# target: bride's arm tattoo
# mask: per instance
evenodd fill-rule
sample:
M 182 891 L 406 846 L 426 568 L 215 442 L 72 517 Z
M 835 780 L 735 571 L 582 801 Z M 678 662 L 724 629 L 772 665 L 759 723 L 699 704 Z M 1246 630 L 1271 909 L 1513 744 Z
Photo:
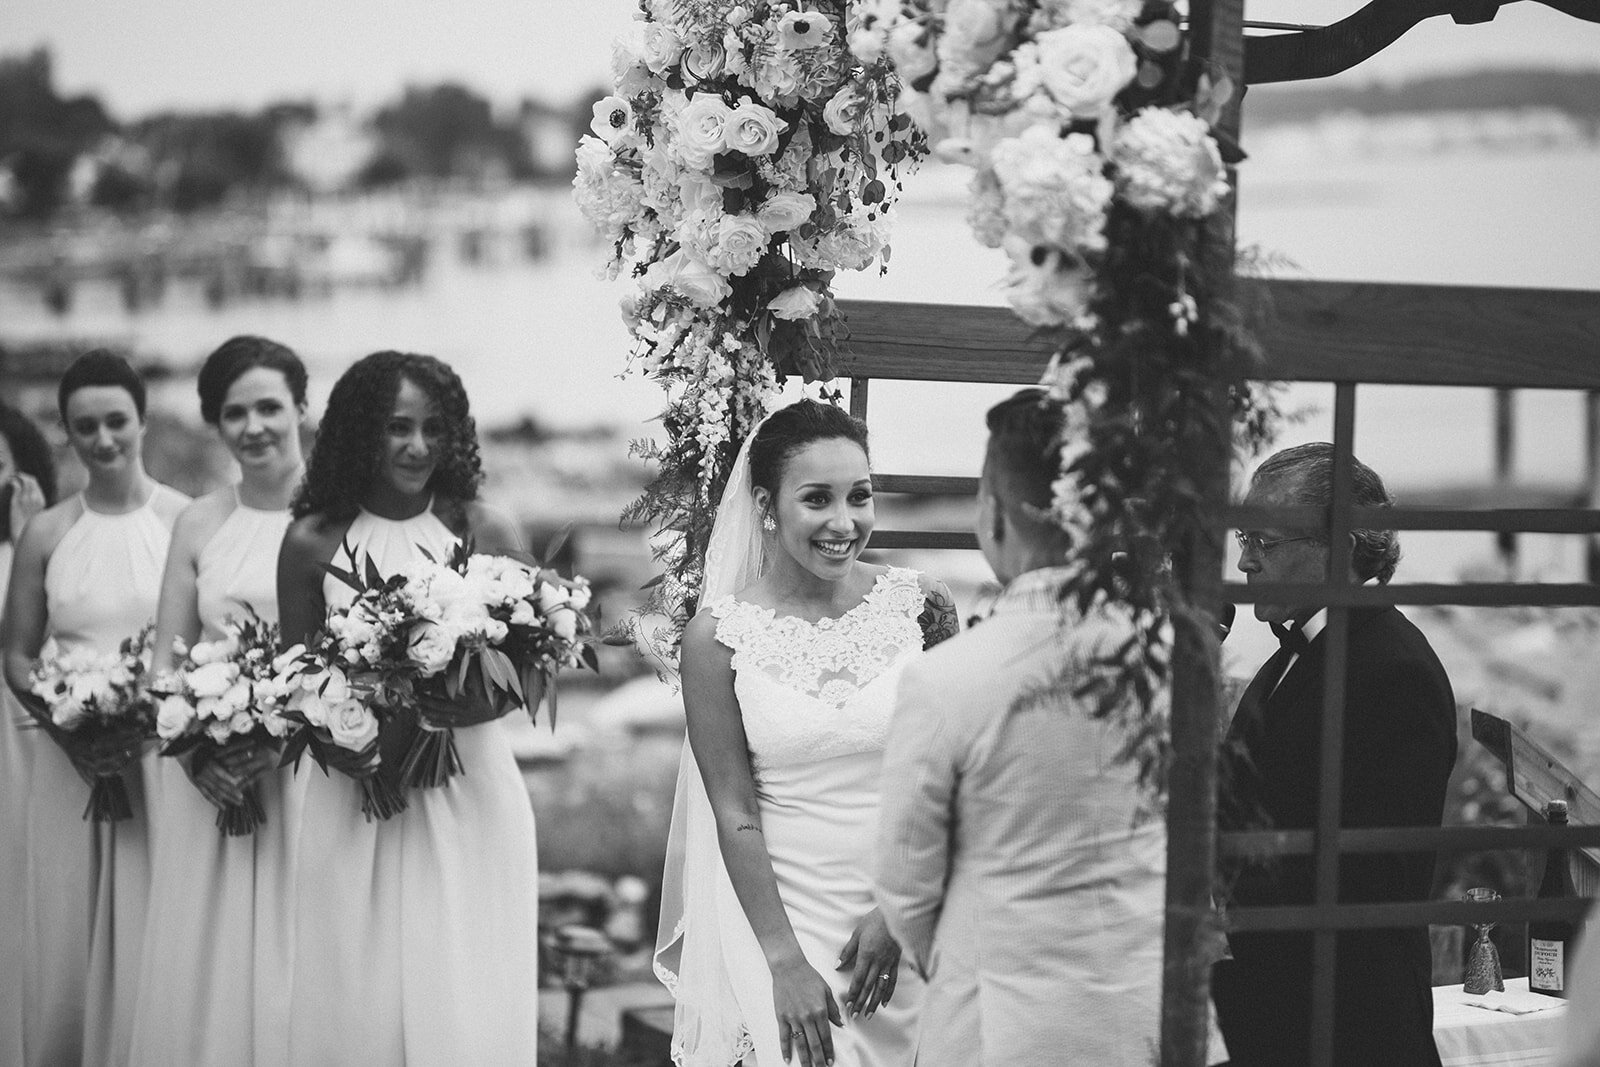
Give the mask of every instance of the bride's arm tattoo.
M 741 823 L 735 827 L 735 832 L 750 830 L 761 833 L 760 827 L 753 823 Z
M 956 635 L 959 631 L 959 619 L 955 603 L 948 590 L 942 583 L 934 582 L 926 592 L 923 610 L 918 619 L 924 638 L 924 651 Z

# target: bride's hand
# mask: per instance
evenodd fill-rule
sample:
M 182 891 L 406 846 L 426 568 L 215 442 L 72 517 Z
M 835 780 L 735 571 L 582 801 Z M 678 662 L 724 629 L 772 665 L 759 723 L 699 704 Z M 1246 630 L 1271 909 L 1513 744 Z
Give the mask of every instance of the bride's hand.
M 853 967 L 852 979 L 845 1000 L 845 1007 L 852 1017 L 860 1014 L 870 1018 L 879 1006 L 888 1004 L 897 983 L 901 948 L 890 934 L 879 909 L 874 908 L 858 925 L 840 955 L 839 970 Z
M 791 1062 L 791 1050 L 798 1051 L 801 1067 L 824 1067 L 833 1063 L 834 1053 L 830 1025 L 844 1025 L 839 1009 L 825 980 L 807 962 L 798 951 L 794 954 L 772 965 L 773 992 L 782 1054 L 786 1063 Z

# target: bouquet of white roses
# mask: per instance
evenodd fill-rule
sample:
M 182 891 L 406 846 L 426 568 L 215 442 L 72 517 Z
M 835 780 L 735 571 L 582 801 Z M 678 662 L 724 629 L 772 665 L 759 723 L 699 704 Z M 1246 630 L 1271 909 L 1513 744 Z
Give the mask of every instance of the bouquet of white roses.
M 597 666 L 587 614 L 590 592 L 586 580 L 563 578 L 531 557 L 473 554 L 462 545 L 445 561 L 421 559 L 396 575 L 382 576 L 368 559 L 361 569 L 327 568 L 357 592 L 349 607 L 331 612 L 306 659 L 315 666 L 302 684 L 302 693 L 317 690 L 333 725 L 347 726 L 348 747 L 379 728 L 378 718 L 358 720 L 351 703 L 371 714 L 415 716 L 417 726 L 399 765 L 399 785 L 421 788 L 441 786 L 463 770 L 453 740 L 453 726 L 473 725 L 525 706 L 532 715 L 547 692 L 553 694 L 554 673 L 562 667 Z
M 86 651 L 47 652 L 34 663 L 30 677 L 32 694 L 42 702 L 44 715 L 36 715 L 41 727 L 49 731 L 92 785 L 83 818 L 105 823 L 131 818 L 132 807 L 122 775 L 151 735 L 154 724 L 153 706 L 142 685 L 149 666 L 151 629 L 147 627 L 138 634 L 123 641 L 118 652 L 103 654 Z
M 191 752 L 195 767 L 218 758 L 246 755 L 264 748 L 276 750 L 286 736 L 298 727 L 282 713 L 297 680 L 291 673 L 297 653 L 280 656 L 278 628 L 250 612 L 242 618 L 229 618 L 222 639 L 195 644 L 175 672 L 158 680 L 152 691 L 156 696 L 156 733 L 163 743 L 162 755 L 177 757 Z M 254 783 L 245 783 L 240 801 L 220 806 L 216 825 L 227 836 L 244 836 L 267 819 Z
M 352 561 L 351 571 L 325 564 L 325 569 L 358 590 L 358 596 L 345 608 L 330 608 L 324 623 L 307 645 L 297 645 L 282 654 L 283 716 L 307 728 L 294 735 L 286 747 L 285 762 L 294 762 L 307 750 L 325 772 L 335 769 L 357 781 L 363 792 L 362 810 L 368 819 L 388 819 L 406 809 L 405 796 L 386 769 L 380 745 L 384 726 L 412 704 L 405 652 L 408 629 L 416 616 L 399 576 L 381 577 L 368 558 L 363 578 L 357 577 L 354 550 L 346 545 L 344 551 Z

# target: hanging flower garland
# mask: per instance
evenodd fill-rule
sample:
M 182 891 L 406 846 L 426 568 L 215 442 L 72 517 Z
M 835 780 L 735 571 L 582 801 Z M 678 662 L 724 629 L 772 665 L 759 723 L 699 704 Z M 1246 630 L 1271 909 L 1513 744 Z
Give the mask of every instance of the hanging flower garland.
M 656 527 L 655 553 L 666 569 L 641 611 L 628 622 L 631 638 L 666 672 L 674 668 L 681 629 L 696 606 L 702 559 L 723 484 L 741 441 L 772 404 L 786 373 L 828 381 L 846 328 L 831 296 L 830 283 L 838 270 L 863 270 L 889 259 L 889 217 L 902 174 L 924 153 L 923 136 L 900 107 L 898 82 L 889 61 L 843 0 L 645 0 L 631 29 L 613 47 L 614 94 L 594 105 L 593 135 L 580 140 L 574 195 L 580 209 L 613 246 L 606 270 L 613 279 L 625 271 L 639 282 L 622 309 L 636 345 L 631 365 L 666 388 L 665 442 L 635 442 L 633 453 L 657 465 L 657 477 L 623 517 Z
M 1133 617 L 1132 637 L 1088 679 L 1058 680 L 1090 691 L 1101 714 L 1121 720 L 1131 758 L 1154 797 L 1163 796 L 1169 749 L 1165 688 L 1176 626 L 1210 626 L 1184 598 L 1172 555 L 1202 528 L 1205 493 L 1196 471 L 1197 440 L 1227 431 L 1218 423 L 1232 417 L 1235 439 L 1256 448 L 1270 438 L 1275 414 L 1271 392 L 1252 392 L 1243 381 L 1257 354 L 1236 308 L 1218 295 L 1232 258 L 1209 253 L 1206 224 L 1230 196 L 1225 166 L 1244 157 L 1214 124 L 1232 89 L 1194 61 L 1171 0 L 877 0 L 861 18 L 909 87 L 906 104 L 940 158 L 972 167 L 968 221 L 979 242 L 1006 252 L 1005 296 L 1021 319 L 1058 339 L 1047 383 L 1070 414 L 1050 518 L 1071 534 L 1066 595 L 1076 611 L 1117 603 Z

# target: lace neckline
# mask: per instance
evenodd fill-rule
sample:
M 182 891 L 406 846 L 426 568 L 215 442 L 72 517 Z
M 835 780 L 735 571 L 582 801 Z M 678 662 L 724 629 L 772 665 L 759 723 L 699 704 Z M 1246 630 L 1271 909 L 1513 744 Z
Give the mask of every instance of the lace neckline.
M 775 610 L 727 596 L 713 603 L 709 609 L 717 620 L 716 639 L 731 650 L 736 678 L 765 676 L 785 687 L 840 709 L 906 654 L 921 650 L 922 638 L 918 617 L 924 602 L 918 572 L 893 566 L 877 578 L 862 600 L 842 615 L 813 621 L 794 615 L 778 615 Z
M 860 600 L 838 616 L 827 616 L 813 621 L 796 615 L 778 616 L 775 609 L 738 599 L 733 593 L 727 599 L 733 606 L 748 611 L 762 614 L 769 623 L 790 622 L 820 630 L 829 630 L 845 624 L 853 616 L 872 605 L 890 577 L 899 573 L 916 573 L 906 568 L 889 567 L 875 578 L 871 587 L 865 592 Z M 720 619 L 724 614 L 714 612 Z

